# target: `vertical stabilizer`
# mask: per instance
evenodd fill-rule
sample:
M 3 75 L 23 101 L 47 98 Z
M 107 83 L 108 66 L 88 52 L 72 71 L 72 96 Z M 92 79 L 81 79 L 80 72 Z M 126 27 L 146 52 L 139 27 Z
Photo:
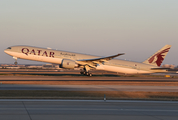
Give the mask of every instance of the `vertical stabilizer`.
M 145 61 L 143 63 L 152 65 L 157 66 L 161 66 L 162 63 L 164 59 L 169 51 L 171 47 L 171 45 L 165 45 L 165 46 L 150 57 Z

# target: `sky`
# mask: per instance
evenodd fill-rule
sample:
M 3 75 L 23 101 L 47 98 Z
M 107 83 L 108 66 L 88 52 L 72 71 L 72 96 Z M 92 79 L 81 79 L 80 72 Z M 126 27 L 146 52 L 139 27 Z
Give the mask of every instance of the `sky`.
M 123 59 L 131 61 L 143 62 L 145 60 L 165 45 L 169 43 L 172 47 L 162 64 L 171 64 L 178 65 L 178 12 L 178 0 L 0 0 L 0 63 L 14 63 L 14 59 L 10 56 L 4 53 L 4 49 L 10 46 L 19 45 L 27 45 L 46 48 L 49 47 L 55 49 L 69 51 L 101 56 L 108 56 L 120 53 L 125 53 L 125 55 L 117 57 L 117 59 Z M 18 64 L 38 64 L 41 62 L 34 62 L 27 60 L 18 60 Z

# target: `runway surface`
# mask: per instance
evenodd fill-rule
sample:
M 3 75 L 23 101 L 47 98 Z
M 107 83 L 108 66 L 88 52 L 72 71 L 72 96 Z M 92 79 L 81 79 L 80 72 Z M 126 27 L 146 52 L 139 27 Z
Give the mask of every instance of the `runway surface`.
M 178 87 L 176 86 L 141 86 L 133 85 L 135 86 L 129 85 L 20 85 L 0 84 L 0 90 L 51 90 L 68 91 L 142 91 L 159 92 L 178 92 Z
M 177 120 L 178 116 L 178 102 L 160 101 L 129 101 L 119 100 L 115 101 L 113 100 L 105 101 L 105 102 L 101 100 L 32 100 L 28 99 L 24 100 L 1 99 L 0 102 L 0 119 L 3 120 L 60 120 L 113 120 L 117 120 L 121 119 L 126 120 L 134 120 L 132 119 L 139 120 Z
M 33 75 L 35 76 L 31 75 L 27 76 L 23 75 L 16 76 L 10 75 L 1 75 L 0 77 L 0 81 L 123 81 L 128 82 L 126 81 L 137 82 L 178 82 L 178 78 L 171 78 L 159 77 L 161 78 L 157 77 L 119 77 L 121 76 L 113 77 L 102 76 L 98 77 L 92 76 L 93 77 L 83 76 L 47 76 Z
M 98 71 L 96 70 L 90 71 L 94 74 L 92 75 L 94 76 L 90 77 L 83 75 L 80 74 L 80 70 L 59 70 L 61 71 L 55 70 L 51 70 L 25 69 L 0 69 L 0 82 L 7 81 L 131 81 L 135 82 L 139 81 L 146 82 L 178 82 L 178 74 L 174 73 L 168 73 L 160 74 L 156 73 L 152 75 L 126 75 L 120 74 L 120 75 L 114 72 L 102 71 Z M 171 76 L 170 78 L 166 78 L 163 76 L 167 75 L 167 74 Z

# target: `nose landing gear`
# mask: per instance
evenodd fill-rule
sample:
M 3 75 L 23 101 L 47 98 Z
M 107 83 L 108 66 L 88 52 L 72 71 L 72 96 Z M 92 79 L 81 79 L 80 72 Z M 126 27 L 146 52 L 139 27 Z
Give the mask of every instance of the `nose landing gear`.
M 13 57 L 15 60 L 14 64 L 17 65 L 18 64 L 17 59 L 17 57 Z

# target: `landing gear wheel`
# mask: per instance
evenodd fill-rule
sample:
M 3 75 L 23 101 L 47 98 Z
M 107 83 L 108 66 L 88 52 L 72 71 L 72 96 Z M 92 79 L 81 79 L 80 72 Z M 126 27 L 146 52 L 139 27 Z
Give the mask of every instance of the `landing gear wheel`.
M 88 76 L 91 77 L 92 75 L 90 72 Z
M 19 62 L 14 62 L 15 65 L 19 64 L 17 63 Z
M 91 73 L 83 71 L 82 71 L 79 73 L 87 76 L 90 76 L 91 78 L 92 74 Z
M 91 77 L 92 75 L 92 74 L 88 72 L 87 71 L 85 75 Z
M 84 71 L 82 71 L 79 73 L 85 75 L 87 73 Z
M 15 58 L 15 60 L 14 64 L 17 65 L 18 64 L 17 61 L 17 57 L 13 57 L 14 60 Z
M 88 76 L 89 76 L 89 72 L 86 72 L 85 75 Z

